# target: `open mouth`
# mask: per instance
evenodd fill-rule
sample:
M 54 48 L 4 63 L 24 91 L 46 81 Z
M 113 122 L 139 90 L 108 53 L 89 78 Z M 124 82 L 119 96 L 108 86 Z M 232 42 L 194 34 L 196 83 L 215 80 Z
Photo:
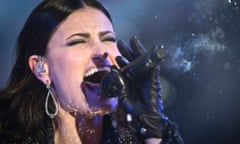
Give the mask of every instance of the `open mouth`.
M 83 91 L 87 99 L 89 99 L 91 97 L 95 97 L 102 98 L 101 90 L 101 86 L 100 85 L 101 81 L 105 74 L 108 74 L 106 73 L 110 72 L 110 67 L 100 67 L 96 68 L 93 68 L 87 71 L 84 76 L 82 86 Z
M 83 82 L 89 82 L 97 84 L 100 84 L 103 77 L 106 73 L 110 72 L 110 68 L 108 67 L 101 67 L 99 68 L 94 68 L 89 70 L 85 75 L 83 80 L 85 81 Z

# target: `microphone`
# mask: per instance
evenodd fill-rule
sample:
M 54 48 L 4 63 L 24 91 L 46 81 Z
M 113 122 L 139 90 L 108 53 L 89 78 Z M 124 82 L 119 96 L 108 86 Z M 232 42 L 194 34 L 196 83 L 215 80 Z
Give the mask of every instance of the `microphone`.
M 142 75 L 140 74 L 158 65 L 165 57 L 165 52 L 163 48 L 155 47 L 149 51 L 143 55 L 139 57 L 125 66 L 120 69 L 124 77 L 130 80 L 132 80 L 138 77 Z M 121 86 L 116 83 L 114 79 L 114 73 L 110 72 L 106 74 L 101 81 L 101 93 L 106 96 L 109 97 L 115 97 L 118 95 L 121 88 Z
M 147 53 L 139 57 L 124 67 L 120 69 L 125 77 L 131 80 L 132 80 L 137 77 L 140 76 L 141 73 L 146 71 L 158 65 L 165 57 L 165 53 L 164 48 L 155 47 Z

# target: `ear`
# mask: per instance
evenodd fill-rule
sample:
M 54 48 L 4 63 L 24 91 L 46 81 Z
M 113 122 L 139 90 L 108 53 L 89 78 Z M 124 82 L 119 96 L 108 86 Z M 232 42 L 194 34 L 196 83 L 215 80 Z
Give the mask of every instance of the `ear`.
M 29 57 L 28 62 L 30 68 L 33 73 L 36 77 L 38 79 L 44 83 L 46 86 L 47 82 L 50 82 L 51 84 L 50 76 L 49 78 L 49 73 L 48 64 L 45 58 L 41 56 L 37 55 L 33 55 Z

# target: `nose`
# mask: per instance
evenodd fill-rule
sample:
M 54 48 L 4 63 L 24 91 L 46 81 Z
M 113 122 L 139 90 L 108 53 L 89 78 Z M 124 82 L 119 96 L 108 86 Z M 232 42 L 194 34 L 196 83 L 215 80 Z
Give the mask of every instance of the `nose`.
M 98 66 L 106 66 L 110 64 L 110 61 L 108 60 L 109 56 L 110 55 L 106 52 L 101 53 L 103 54 L 98 54 L 94 55 L 92 59 L 95 65 Z
M 93 54 L 92 58 L 94 63 L 96 64 L 94 65 L 101 66 L 108 65 L 109 61 L 108 62 L 109 53 L 107 51 L 105 46 L 100 43 L 95 42 L 93 49 Z
M 91 47 L 93 54 L 93 55 L 98 56 L 103 56 L 103 55 L 107 50 L 106 45 L 104 45 L 104 43 L 102 41 L 97 39 L 98 40 L 92 40 L 91 43 Z
M 109 56 L 108 52 L 104 51 L 106 52 L 100 52 L 96 54 L 93 55 L 93 59 L 99 60 L 103 60 L 107 59 L 108 55 Z

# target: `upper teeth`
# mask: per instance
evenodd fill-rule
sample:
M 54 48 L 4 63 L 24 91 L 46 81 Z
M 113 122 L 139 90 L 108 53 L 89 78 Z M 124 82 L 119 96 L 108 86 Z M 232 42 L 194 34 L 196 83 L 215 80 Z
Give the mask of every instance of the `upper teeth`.
M 94 73 L 102 71 L 106 71 L 110 72 L 110 68 L 108 67 L 100 67 L 98 68 L 93 68 L 86 72 L 87 73 L 83 76 L 87 77 L 94 74 Z

